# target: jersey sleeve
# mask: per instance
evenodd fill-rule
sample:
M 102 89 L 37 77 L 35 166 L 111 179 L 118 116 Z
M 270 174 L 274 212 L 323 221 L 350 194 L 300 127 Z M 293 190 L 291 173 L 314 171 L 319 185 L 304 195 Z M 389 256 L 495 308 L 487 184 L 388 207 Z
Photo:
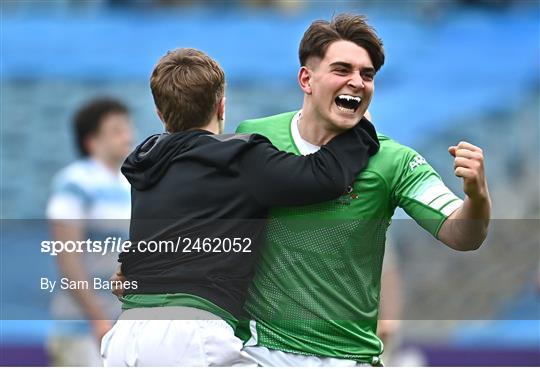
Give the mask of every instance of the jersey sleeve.
M 440 228 L 449 215 L 451 214 L 462 205 L 463 201 L 452 192 L 443 182 L 438 174 L 427 162 L 424 158 L 413 150 L 408 148 L 404 148 L 397 169 L 400 175 L 396 176 L 397 181 L 394 185 L 394 189 L 393 194 L 395 203 L 400 207 L 420 225 L 434 236 L 437 237 Z
M 87 216 L 86 211 L 89 197 L 81 186 L 75 181 L 69 178 L 65 173 L 60 175 L 54 180 L 52 193 L 47 205 L 46 212 L 47 219 L 85 219 Z

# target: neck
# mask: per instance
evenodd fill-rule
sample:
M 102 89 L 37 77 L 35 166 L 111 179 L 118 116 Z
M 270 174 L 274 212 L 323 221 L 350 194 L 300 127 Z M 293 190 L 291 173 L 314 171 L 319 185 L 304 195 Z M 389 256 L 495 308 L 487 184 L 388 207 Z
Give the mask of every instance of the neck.
M 316 114 L 306 103 L 304 103 L 298 125 L 300 136 L 305 140 L 313 145 L 320 146 L 327 144 L 329 141 L 340 133 L 334 130 L 331 130 Z
M 209 131 L 215 134 L 221 134 L 222 132 L 220 122 L 214 117 L 208 124 L 199 128 L 201 129 Z
M 98 162 L 108 169 L 113 173 L 117 173 L 119 170 L 122 164 L 122 162 L 118 162 L 117 160 L 109 159 L 106 158 L 102 156 L 96 155 L 91 156 L 92 159 Z

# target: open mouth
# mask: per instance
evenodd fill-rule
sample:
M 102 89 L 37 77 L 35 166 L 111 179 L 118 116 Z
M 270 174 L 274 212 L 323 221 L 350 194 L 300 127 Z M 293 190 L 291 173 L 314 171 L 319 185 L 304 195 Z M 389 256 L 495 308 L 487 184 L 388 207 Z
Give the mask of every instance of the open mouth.
M 335 102 L 338 108 L 342 111 L 350 113 L 354 113 L 358 108 L 360 105 L 362 99 L 360 98 L 361 97 L 343 94 L 341 95 L 340 95 L 335 98 Z

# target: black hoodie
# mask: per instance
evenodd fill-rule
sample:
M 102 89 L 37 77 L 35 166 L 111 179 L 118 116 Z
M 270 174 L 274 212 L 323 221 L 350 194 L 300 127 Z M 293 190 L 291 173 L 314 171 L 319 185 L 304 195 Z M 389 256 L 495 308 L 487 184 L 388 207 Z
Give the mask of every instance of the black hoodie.
M 138 146 L 125 162 L 121 170 L 132 186 L 132 211 L 130 229 L 130 239 L 133 244 L 129 251 L 121 254 L 122 271 L 128 280 L 137 282 L 138 288 L 124 293 L 145 294 L 186 293 L 202 297 L 240 318 L 247 289 L 251 280 L 265 222 L 270 207 L 307 205 L 336 198 L 345 192 L 356 176 L 366 165 L 370 156 L 378 151 L 379 145 L 374 127 L 364 118 L 356 127 L 336 137 L 315 154 L 300 156 L 279 151 L 263 136 L 255 134 L 215 135 L 203 130 L 196 130 L 151 136 Z M 136 246 L 143 241 L 169 241 L 169 248 L 162 247 L 161 252 L 149 252 Z

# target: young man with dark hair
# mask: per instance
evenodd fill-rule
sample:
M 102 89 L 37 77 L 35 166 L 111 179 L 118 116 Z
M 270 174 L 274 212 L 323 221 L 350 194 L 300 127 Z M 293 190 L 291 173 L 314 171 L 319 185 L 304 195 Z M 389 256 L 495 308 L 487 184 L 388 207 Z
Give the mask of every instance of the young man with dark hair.
M 168 133 L 149 137 L 128 157 L 121 170 L 132 185 L 132 213 L 130 231 L 131 248 L 120 255 L 121 269 L 127 281 L 136 283 L 136 288 L 124 289 L 123 306 L 125 310 L 113 328 L 103 339 L 102 350 L 105 364 L 115 366 L 255 366 L 255 361 L 241 351 L 242 343 L 234 334 L 234 328 L 243 314 L 246 291 L 251 281 L 260 238 L 270 206 L 306 205 L 335 198 L 344 193 L 354 177 L 378 149 L 376 133 L 369 121 L 358 119 L 347 131 L 331 140 L 316 154 L 304 157 L 278 151 L 265 137 L 255 134 L 221 135 L 225 115 L 224 74 L 216 61 L 196 49 L 178 49 L 163 56 L 153 71 L 150 84 L 158 114 Z M 153 242 L 170 247 L 152 252 L 145 246 Z
M 133 131 L 127 108 L 119 101 L 109 98 L 98 98 L 82 106 L 76 113 L 73 120 L 73 128 L 76 146 L 81 158 L 58 173 L 53 182 L 53 191 L 46 210 L 54 239 L 60 241 L 80 241 L 99 238 L 103 235 L 125 237 L 128 230 L 126 222 L 130 214 L 130 204 L 129 185 L 120 172 L 120 166 L 132 149 Z M 91 289 L 62 290 L 53 295 L 51 311 L 57 321 L 48 344 L 52 366 L 95 366 L 101 364 L 98 344 L 103 336 L 111 327 L 119 303 L 105 290 L 99 291 Z M 63 251 L 56 256 L 60 275 L 70 281 L 91 281 L 95 276 L 107 280 L 111 269 L 115 267 L 116 255 L 100 256 Z
M 118 135 L 110 137 L 105 133 L 101 132 L 104 130 L 119 131 L 126 126 L 125 122 L 128 115 L 128 109 L 123 103 L 115 99 L 103 97 L 95 99 L 79 109 L 75 114 L 73 127 L 77 150 L 82 157 L 88 157 L 96 154 L 92 149 L 90 141 L 101 134 L 106 140 L 110 140 L 121 137 L 123 141 L 116 144 L 111 144 L 111 151 L 119 151 L 118 155 L 107 153 L 107 155 L 115 156 L 114 161 L 117 163 L 123 160 L 131 148 L 131 139 Z M 117 123 L 108 123 L 113 121 Z M 120 160 L 115 157 L 119 156 Z
M 238 332 L 247 340 L 245 350 L 264 366 L 336 366 L 379 365 L 383 346 L 376 334 L 379 303 L 380 279 L 385 246 L 385 235 L 395 208 L 400 206 L 425 229 L 452 249 L 465 251 L 477 249 L 486 237 L 490 214 L 490 199 L 484 174 L 482 150 L 466 142 L 450 147 L 449 152 L 454 158 L 455 175 L 462 178 L 466 201 L 461 200 L 448 189 L 430 165 L 415 151 L 379 134 L 381 149 L 370 160 L 366 168 L 357 178 L 350 191 L 339 199 L 311 206 L 273 209 L 269 221 L 267 238 L 245 306 L 252 320 Z M 259 133 L 266 136 L 277 148 L 299 155 L 314 153 L 337 134 L 353 126 L 365 115 L 373 94 L 375 74 L 384 63 L 383 44 L 363 16 L 342 14 L 329 21 L 314 21 L 305 33 L 300 45 L 300 68 L 297 79 L 304 94 L 302 110 L 243 122 L 236 131 L 240 133 Z

